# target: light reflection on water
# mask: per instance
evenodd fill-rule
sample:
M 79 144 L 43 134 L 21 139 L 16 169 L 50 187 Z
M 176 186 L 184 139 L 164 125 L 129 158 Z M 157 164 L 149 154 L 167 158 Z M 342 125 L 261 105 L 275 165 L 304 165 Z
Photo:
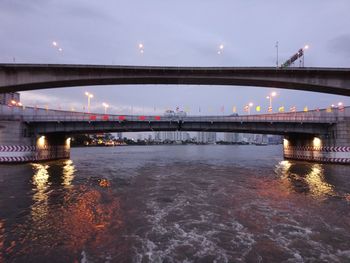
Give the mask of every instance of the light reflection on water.
M 216 262 L 322 262 L 322 258 L 335 260 L 350 259 L 346 253 L 350 244 L 350 226 L 346 220 L 349 216 L 347 210 L 348 204 L 344 199 L 344 189 L 349 190 L 340 174 L 348 174 L 349 169 L 343 167 L 288 161 L 281 161 L 279 148 L 267 147 L 257 149 L 253 147 L 173 146 L 175 147 L 129 147 L 72 149 L 73 160 L 58 161 L 8 168 L 18 177 L 0 175 L 0 182 L 6 182 L 6 187 L 16 189 L 15 193 L 0 191 L 0 201 L 9 193 L 15 197 L 4 204 L 0 202 L 0 261 L 35 262 L 80 262 L 84 260 L 96 262 Z M 342 191 L 339 185 L 345 185 Z M 334 215 L 327 211 L 334 211 Z
M 323 165 L 316 163 L 309 163 L 293 162 L 286 160 L 280 162 L 276 167 L 276 172 L 287 186 L 288 187 L 293 189 L 298 192 L 302 192 L 307 193 L 318 199 L 324 199 L 330 196 L 336 196 L 335 187 L 326 180 Z
M 38 221 L 40 222 L 45 215 L 47 215 L 48 211 L 48 195 L 47 191 L 50 185 L 50 184 L 48 180 L 49 179 L 49 175 L 48 171 L 49 165 L 43 164 L 32 164 L 33 168 L 35 172 L 32 179 L 33 185 L 35 188 L 32 190 L 34 191 L 33 198 L 34 203 L 31 207 L 31 212 L 33 222 Z
M 75 168 L 75 167 L 72 160 L 67 160 L 64 162 L 63 173 L 63 185 L 67 188 L 71 188 L 71 185 L 74 178 Z

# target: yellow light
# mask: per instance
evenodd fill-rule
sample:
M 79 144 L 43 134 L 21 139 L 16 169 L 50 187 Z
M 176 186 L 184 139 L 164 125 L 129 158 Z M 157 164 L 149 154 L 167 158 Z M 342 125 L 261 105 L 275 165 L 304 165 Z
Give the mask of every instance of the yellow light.
M 44 147 L 45 145 L 45 136 L 41 136 L 38 140 L 38 146 L 40 147 Z
M 73 178 L 74 180 L 75 167 L 72 160 L 66 160 L 64 164 L 66 165 L 63 168 L 63 185 L 67 188 L 69 188 L 72 184 Z
M 284 148 L 287 148 L 289 145 L 289 141 L 288 140 L 284 138 L 283 140 L 283 144 Z
M 66 146 L 69 147 L 70 147 L 71 142 L 71 138 L 67 138 L 66 141 Z
M 15 105 L 16 103 L 16 101 L 15 100 L 11 100 L 11 104 Z
M 316 137 L 313 139 L 313 146 L 316 147 L 321 147 L 322 146 L 322 142 L 320 138 Z

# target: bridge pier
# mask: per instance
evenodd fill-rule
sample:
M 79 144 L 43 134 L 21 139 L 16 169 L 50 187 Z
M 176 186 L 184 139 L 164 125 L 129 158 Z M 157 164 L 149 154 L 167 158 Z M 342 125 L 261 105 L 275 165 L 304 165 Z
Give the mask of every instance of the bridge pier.
M 51 134 L 47 135 L 40 135 L 36 136 L 36 154 L 35 161 L 40 161 L 60 159 L 65 159 L 70 157 L 70 138 L 69 138 L 63 134 Z
M 345 120 L 344 120 L 329 128 L 328 134 L 319 134 L 315 135 L 307 134 L 294 134 L 286 135 L 283 142 L 284 158 L 289 159 L 304 160 L 309 161 L 331 163 L 337 163 L 350 164 L 350 122 Z
M 34 135 L 30 133 L 29 127 L 23 121 L 0 121 L 0 163 L 10 163 L 31 162 L 69 158 L 70 156 L 70 139 L 63 134 Z

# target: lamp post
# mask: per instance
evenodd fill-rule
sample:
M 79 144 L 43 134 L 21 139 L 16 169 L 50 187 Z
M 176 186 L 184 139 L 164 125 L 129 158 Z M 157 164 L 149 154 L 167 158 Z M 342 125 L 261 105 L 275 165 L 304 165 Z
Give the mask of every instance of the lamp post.
M 143 43 L 139 43 L 138 45 L 139 51 L 142 55 L 144 52 L 144 44 Z
M 250 109 L 253 105 L 253 104 L 251 101 L 248 105 L 248 115 L 250 115 Z
M 309 50 L 309 45 L 305 45 L 303 48 L 303 54 L 302 63 L 302 67 L 304 67 L 305 61 L 305 52 L 308 48 Z
M 106 103 L 102 103 L 102 104 L 104 108 L 104 114 L 107 114 L 107 108 L 110 106 Z
M 87 95 L 88 101 L 87 112 L 90 113 L 90 102 L 91 98 L 95 97 L 94 96 L 94 95 L 88 92 L 85 92 L 86 97 Z
M 276 59 L 276 68 L 280 67 L 279 66 L 279 43 L 280 42 L 276 41 L 276 46 L 275 44 L 276 50 L 276 56 L 277 54 Z
M 219 45 L 219 50 L 217 51 L 218 55 L 222 54 L 224 47 L 224 45 L 222 44 Z
M 269 112 L 272 112 L 272 101 L 273 97 L 274 97 L 278 94 L 275 92 L 271 92 L 271 94 L 265 98 L 269 99 Z

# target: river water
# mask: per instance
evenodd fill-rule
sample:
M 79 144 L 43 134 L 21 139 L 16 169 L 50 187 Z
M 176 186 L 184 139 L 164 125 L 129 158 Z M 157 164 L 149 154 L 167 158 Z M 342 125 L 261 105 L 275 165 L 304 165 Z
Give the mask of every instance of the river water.
M 37 164 L 5 165 L 0 166 L 0 262 L 211 262 L 350 262 L 350 166 L 333 165 L 282 160 L 282 146 L 142 146 L 103 148 L 76 148 L 71 150 L 71 160 L 62 160 Z

